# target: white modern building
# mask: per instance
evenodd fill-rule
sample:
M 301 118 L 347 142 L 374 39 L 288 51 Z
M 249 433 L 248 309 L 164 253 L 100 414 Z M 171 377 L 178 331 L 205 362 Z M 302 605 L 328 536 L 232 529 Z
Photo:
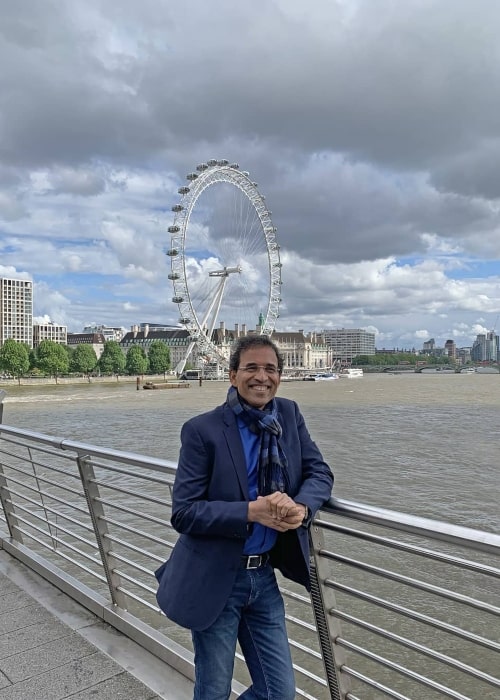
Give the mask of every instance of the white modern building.
M 38 347 L 43 340 L 50 340 L 60 344 L 67 345 L 67 326 L 57 325 L 53 323 L 41 324 L 35 324 L 33 326 L 33 346 L 34 348 Z
M 334 360 L 349 361 L 353 358 L 359 355 L 375 355 L 375 334 L 366 331 L 362 329 L 329 329 L 322 332 L 326 344 L 329 348 Z
M 5 340 L 10 339 L 25 343 L 31 348 L 33 347 L 33 282 L 28 280 L 5 278 L 0 278 L 0 347 L 4 344 Z

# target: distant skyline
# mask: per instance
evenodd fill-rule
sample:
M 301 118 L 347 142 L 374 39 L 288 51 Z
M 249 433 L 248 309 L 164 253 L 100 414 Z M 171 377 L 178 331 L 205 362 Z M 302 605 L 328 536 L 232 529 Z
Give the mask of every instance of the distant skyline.
M 432 336 L 441 348 L 449 338 L 459 347 L 470 346 L 478 334 L 499 330 L 500 296 L 500 75 L 497 29 L 500 24 L 500 4 L 485 0 L 377 0 L 318 0 L 311 6 L 297 0 L 261 0 L 257 6 L 218 0 L 173 5 L 156 0 L 58 3 L 21 0 L 4 5 L 0 25 L 1 89 L 0 120 L 0 276 L 34 280 L 34 317 L 66 325 L 71 332 L 95 323 L 128 327 L 150 319 L 175 325 L 179 316 L 168 277 L 171 210 L 188 173 L 210 158 L 226 158 L 250 172 L 271 209 L 283 263 L 282 303 L 276 331 L 362 328 L 375 334 L 377 348 L 419 348 Z M 192 253 L 191 268 L 200 273 L 212 264 L 202 244 Z M 211 234 L 209 212 L 198 212 L 199 241 Z

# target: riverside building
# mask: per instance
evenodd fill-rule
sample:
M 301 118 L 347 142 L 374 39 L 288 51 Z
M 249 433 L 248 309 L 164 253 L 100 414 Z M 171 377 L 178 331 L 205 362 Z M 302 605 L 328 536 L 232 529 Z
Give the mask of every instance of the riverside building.
M 33 282 L 28 280 L 5 278 L 0 278 L 0 348 L 8 338 L 25 343 L 31 348 L 33 347 Z
M 366 331 L 362 329 L 331 329 L 322 331 L 321 335 L 323 336 L 334 360 L 339 360 L 343 362 L 352 360 L 353 357 L 360 355 L 375 355 L 375 334 Z
M 43 340 L 50 340 L 57 343 L 65 345 L 67 344 L 67 326 L 58 325 L 53 323 L 49 323 L 45 324 L 33 324 L 33 346 L 34 348 L 38 347 Z

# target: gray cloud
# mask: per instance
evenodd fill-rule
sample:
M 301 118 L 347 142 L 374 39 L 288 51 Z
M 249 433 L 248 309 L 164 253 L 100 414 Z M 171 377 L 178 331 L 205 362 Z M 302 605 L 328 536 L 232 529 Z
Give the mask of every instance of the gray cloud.
M 211 156 L 241 162 L 266 196 L 287 262 L 282 323 L 313 328 L 333 324 L 376 324 L 382 338 L 413 335 L 420 343 L 419 328 L 447 335 L 473 329 L 477 314 L 498 308 L 499 210 L 500 99 L 497 28 L 500 24 L 500 4 L 488 0 L 351 1 L 319 0 L 306 9 L 300 0 L 260 0 L 252 5 L 224 0 L 173 5 L 152 0 L 90 0 L 82 4 L 20 0 L 3 8 L 0 29 L 0 95 L 0 218 L 3 264 L 41 275 L 57 300 L 52 309 L 72 306 L 68 317 L 76 324 L 94 316 L 90 302 L 79 310 L 77 299 L 93 270 L 107 286 L 106 272 L 122 281 L 134 278 L 145 302 L 108 296 L 109 309 L 131 323 L 149 315 L 153 285 L 167 284 L 164 255 L 172 206 L 186 174 Z M 83 282 L 71 291 L 59 280 L 69 273 Z M 176 310 L 160 304 L 155 310 L 176 319 Z M 490 266 L 484 282 L 480 268 L 484 262 Z M 361 271 L 368 276 L 363 285 L 356 281 Z

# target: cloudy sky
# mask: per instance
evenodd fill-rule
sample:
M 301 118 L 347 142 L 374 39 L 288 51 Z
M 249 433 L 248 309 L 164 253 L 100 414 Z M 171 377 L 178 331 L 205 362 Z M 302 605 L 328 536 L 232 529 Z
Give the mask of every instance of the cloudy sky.
M 241 164 L 266 198 L 280 246 L 283 284 L 278 330 L 363 327 L 376 333 L 376 347 L 417 347 L 433 336 L 439 346 L 452 337 L 459 347 L 470 345 L 477 334 L 498 327 L 500 307 L 500 2 L 493 0 L 259 0 L 247 3 L 231 0 L 85 0 L 18 0 L 2 5 L 0 33 L 0 276 L 34 279 L 35 316 L 67 325 L 74 332 L 91 323 L 128 327 L 139 322 L 178 323 L 179 311 L 172 300 L 168 229 L 187 174 L 211 157 Z M 222 261 L 207 244 L 216 226 L 211 202 L 199 199 L 192 216 L 187 263 L 194 276 Z M 222 205 L 216 215 L 226 220 Z

